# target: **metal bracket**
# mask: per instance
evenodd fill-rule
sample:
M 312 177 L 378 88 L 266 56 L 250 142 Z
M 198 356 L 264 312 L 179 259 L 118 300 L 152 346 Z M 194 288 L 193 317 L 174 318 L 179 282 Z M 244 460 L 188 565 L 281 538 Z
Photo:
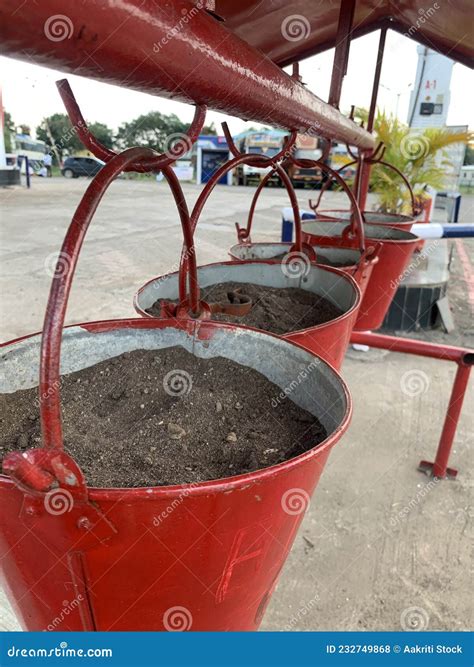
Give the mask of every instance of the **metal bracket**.
M 44 520 L 49 515 L 52 521 L 62 520 L 61 526 L 69 542 L 73 541 L 75 550 L 90 548 L 109 539 L 118 532 L 114 525 L 110 522 L 98 507 L 90 502 L 84 476 L 78 464 L 64 450 L 36 448 L 23 452 L 12 452 L 5 457 L 3 464 L 3 470 L 24 494 L 24 500 L 20 514 L 20 518 L 25 521 L 35 518 Z

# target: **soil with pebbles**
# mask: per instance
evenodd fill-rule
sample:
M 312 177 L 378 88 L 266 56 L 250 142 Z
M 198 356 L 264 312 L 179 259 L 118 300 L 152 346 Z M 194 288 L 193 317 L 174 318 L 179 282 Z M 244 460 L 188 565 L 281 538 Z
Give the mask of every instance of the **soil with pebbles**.
M 281 389 L 254 370 L 223 358 L 199 359 L 180 347 L 156 351 L 140 350 L 124 354 L 91 367 L 62 377 L 61 392 L 65 447 L 82 468 L 89 485 L 99 487 L 131 487 L 169 485 L 216 479 L 253 471 L 283 462 L 308 450 L 326 439 L 326 431 L 317 419 L 288 399 L 276 401 Z M 37 388 L 0 395 L 0 457 L 13 450 L 24 450 L 41 445 Z
M 211 319 L 219 321 L 242 324 L 280 335 L 325 323 L 342 315 L 343 311 L 327 299 L 314 293 L 298 288 L 278 288 L 256 285 L 248 283 L 224 282 L 201 289 L 201 299 L 209 303 L 222 302 L 229 302 L 228 294 L 237 290 L 252 299 L 252 307 L 250 312 L 243 316 L 238 316 L 226 314 L 213 314 Z M 160 316 L 161 305 L 159 299 L 147 312 L 155 316 Z

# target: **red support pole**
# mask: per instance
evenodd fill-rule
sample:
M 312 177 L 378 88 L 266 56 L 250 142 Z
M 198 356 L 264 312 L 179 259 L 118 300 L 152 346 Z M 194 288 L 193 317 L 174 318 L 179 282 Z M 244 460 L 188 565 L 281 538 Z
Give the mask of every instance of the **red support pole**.
M 444 423 L 434 463 L 422 460 L 418 466 L 419 470 L 438 478 L 454 479 L 459 471 L 448 467 L 449 458 L 457 427 L 470 375 L 471 367 L 474 363 L 474 350 L 421 341 L 414 339 L 400 338 L 392 336 L 369 332 L 353 332 L 351 336 L 351 343 L 362 344 L 395 352 L 418 355 L 457 363 L 458 367 L 451 393 Z
M 421 461 L 419 465 L 419 469 L 427 473 L 431 473 L 432 477 L 445 478 L 455 478 L 458 471 L 448 467 L 449 458 L 457 427 L 472 366 L 460 365 L 458 367 L 451 394 L 443 428 L 440 439 L 434 463 L 426 461 Z
M 372 132 L 375 118 L 376 108 L 381 74 L 386 40 L 387 28 L 383 28 L 380 32 L 376 66 L 374 76 L 371 101 L 369 111 L 367 126 L 367 131 Z M 359 207 L 363 211 L 365 210 L 369 188 L 371 171 L 371 164 L 361 160 L 357 174 L 355 187 L 358 198 Z
M 336 44 L 328 103 L 336 108 L 339 108 L 342 87 L 344 76 L 346 75 L 351 41 L 351 36 L 356 0 L 342 0 L 340 5 L 338 29 L 337 30 Z

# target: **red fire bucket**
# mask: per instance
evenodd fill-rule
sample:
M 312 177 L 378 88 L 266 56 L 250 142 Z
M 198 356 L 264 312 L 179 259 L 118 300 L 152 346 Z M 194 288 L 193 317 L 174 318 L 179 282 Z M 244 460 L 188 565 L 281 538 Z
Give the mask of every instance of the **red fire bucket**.
M 300 347 L 270 334 L 208 321 L 135 319 L 84 324 L 64 329 L 61 359 L 62 374 L 67 374 L 135 349 L 161 349 L 180 345 L 198 357 L 226 357 L 260 372 L 281 388 L 283 398 L 278 409 L 285 409 L 285 388 L 292 386 L 291 399 L 319 418 L 328 432 L 327 439 L 316 447 L 284 463 L 251 473 L 192 485 L 140 488 L 97 488 L 69 486 L 66 480 L 55 487 L 39 492 L 18 485 L 7 476 L 0 475 L 0 532 L 3 576 L 9 599 L 25 630 L 103 630 L 126 631 L 191 630 L 212 631 L 257 629 L 297 530 L 331 449 L 347 429 L 352 409 L 348 390 L 338 374 L 326 363 Z M 40 336 L 32 336 L 2 345 L 2 394 L 37 386 Z M 300 385 L 295 380 L 306 369 L 307 377 Z M 103 453 L 114 444 L 104 442 Z
M 63 329 L 68 299 L 80 250 L 93 214 L 109 184 L 128 165 L 154 154 L 144 149 L 129 149 L 106 164 L 89 185 L 66 234 L 52 283 L 42 336 L 30 336 L 2 345 L 0 394 L 38 386 L 42 447 L 9 453 L 2 462 L 5 475 L 0 476 L 2 572 L 8 595 L 25 629 L 32 631 L 47 630 L 151 631 L 198 630 L 202 631 L 253 630 L 258 627 L 300 523 L 330 451 L 346 430 L 351 416 L 351 399 L 343 381 L 330 365 L 303 348 L 277 336 L 252 329 L 205 320 L 205 303 L 198 301 L 199 312 L 170 319 L 138 319 L 94 322 Z M 179 346 L 198 358 L 224 357 L 258 372 L 277 385 L 276 407 L 283 410 L 290 400 L 317 417 L 328 432 L 324 442 L 289 460 L 254 472 L 180 486 L 129 488 L 90 488 L 75 460 L 64 451 L 61 411 L 61 374 L 66 375 L 134 350 L 159 350 Z M 199 293 L 192 236 L 179 184 L 170 167 L 163 168 L 178 203 L 189 259 L 190 304 Z M 105 441 L 98 454 L 103 455 L 116 443 Z
M 379 261 L 374 265 L 371 277 L 367 285 L 354 329 L 359 330 L 375 330 L 381 326 L 405 270 L 420 239 L 410 232 L 395 228 L 372 225 L 365 225 L 366 238 L 367 244 L 379 245 L 378 257 Z M 346 246 L 350 238 L 350 227 L 345 222 L 317 221 L 307 221 L 303 223 L 303 238 L 306 243 L 324 245 L 337 243 Z
M 354 278 L 359 286 L 362 297 L 372 273 L 373 267 L 378 260 L 378 247 L 370 248 L 370 253 L 351 247 L 312 246 L 315 256 L 315 262 L 324 266 L 332 266 L 341 270 Z M 272 260 L 281 261 L 280 256 L 291 253 L 292 243 L 267 243 L 262 242 L 258 243 L 238 243 L 230 248 L 229 255 L 233 261 L 251 261 Z
M 419 200 L 418 201 L 408 180 L 402 172 L 392 164 L 378 159 L 373 166 L 383 166 L 393 171 L 400 177 L 408 191 L 411 205 L 411 215 L 406 215 L 386 213 L 373 211 L 362 211 L 361 214 L 365 224 L 384 226 L 401 229 L 409 232 L 416 219 L 421 212 L 423 207 Z M 318 198 L 315 204 L 310 200 L 309 205 L 314 212 L 317 219 L 325 220 L 344 221 L 351 221 L 353 205 L 350 210 L 327 209 L 323 210 L 319 209 L 322 197 L 327 188 L 329 183 L 325 183 L 322 188 Z M 343 166 L 342 170 L 352 165 L 358 163 L 355 161 Z
M 297 287 L 324 297 L 332 302 L 344 313 L 340 316 L 325 323 L 292 332 L 284 335 L 285 339 L 298 343 L 327 361 L 336 368 L 340 368 L 347 348 L 352 330 L 356 320 L 361 299 L 360 290 L 352 277 L 337 269 L 311 263 L 305 254 L 291 253 L 289 265 L 267 261 L 223 262 L 200 266 L 196 269 L 199 286 L 203 288 L 227 282 L 246 283 L 278 288 L 286 288 Z M 160 299 L 179 302 L 179 289 L 180 275 L 178 271 L 151 280 L 138 290 L 134 300 L 135 309 L 143 317 L 154 317 L 147 311 Z

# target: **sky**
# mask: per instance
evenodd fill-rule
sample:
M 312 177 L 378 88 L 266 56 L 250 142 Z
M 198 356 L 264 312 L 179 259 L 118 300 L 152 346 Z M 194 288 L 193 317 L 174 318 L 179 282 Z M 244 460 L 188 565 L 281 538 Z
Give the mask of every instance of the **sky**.
M 11 113 L 16 125 L 27 124 L 34 130 L 45 116 L 65 112 L 54 82 L 65 75 L 57 71 L 10 59 L 0 56 L 0 83 L 2 87 L 4 109 Z M 68 79 L 87 122 L 105 122 L 115 131 L 121 124 L 147 112 L 157 110 L 163 113 L 174 113 L 185 122 L 191 122 L 195 107 L 67 74 Z M 388 32 L 379 96 L 379 107 L 395 114 L 399 92 L 398 117 L 406 122 L 410 95 L 410 86 L 414 81 L 418 57 L 415 42 L 393 31 Z M 373 72 L 375 64 L 379 33 L 376 32 L 352 41 L 348 72 L 344 82 L 340 109 L 347 112 L 352 104 L 368 107 L 370 101 Z M 474 106 L 469 101 L 467 91 L 474 89 L 474 75 L 470 69 L 460 64 L 454 64 L 451 86 L 451 99 L 447 123 L 451 125 L 468 125 L 474 130 Z M 326 101 L 328 96 L 334 50 L 330 50 L 300 63 L 300 74 L 310 90 Z M 214 112 L 208 112 L 206 123 L 215 122 L 217 129 L 223 120 L 228 120 L 231 132 L 238 133 L 248 125 L 242 121 Z

